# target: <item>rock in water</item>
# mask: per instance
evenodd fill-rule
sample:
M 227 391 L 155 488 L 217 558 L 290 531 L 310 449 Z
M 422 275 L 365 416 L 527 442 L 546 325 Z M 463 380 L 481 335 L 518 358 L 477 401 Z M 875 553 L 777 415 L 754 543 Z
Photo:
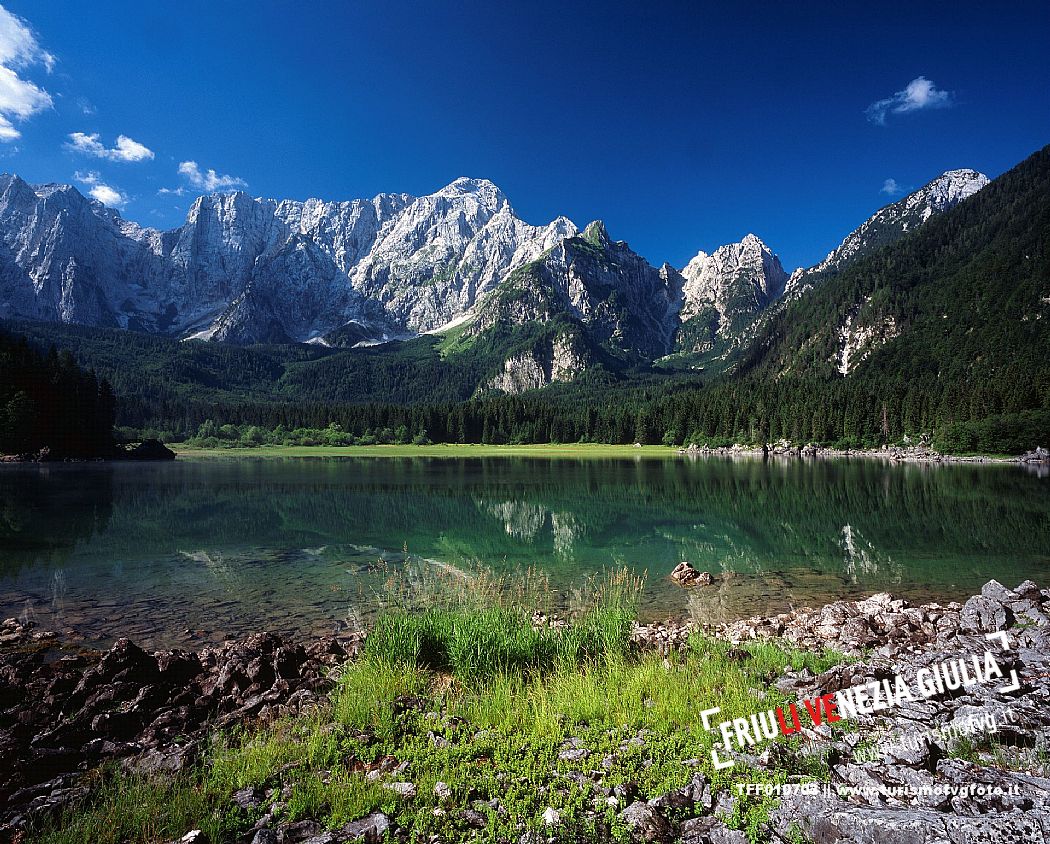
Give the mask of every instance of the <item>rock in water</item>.
M 712 583 L 711 575 L 707 572 L 703 572 L 696 570 L 688 561 L 683 561 L 677 565 L 670 575 L 671 579 L 683 587 L 690 587 L 698 585 L 702 585 L 706 586 Z

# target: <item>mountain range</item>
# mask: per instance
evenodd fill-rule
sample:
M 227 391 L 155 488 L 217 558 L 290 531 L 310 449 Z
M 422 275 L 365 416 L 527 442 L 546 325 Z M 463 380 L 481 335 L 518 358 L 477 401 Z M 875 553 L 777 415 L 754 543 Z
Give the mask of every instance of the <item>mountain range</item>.
M 426 198 L 389 195 L 351 203 L 278 202 L 231 194 L 200 197 L 183 227 L 166 233 L 143 229 L 65 186 L 31 186 L 11 175 L 0 182 L 0 329 L 19 350 L 19 335 L 54 368 L 77 363 L 111 385 L 124 437 L 148 430 L 166 438 L 302 444 L 351 441 L 697 443 L 823 442 L 846 447 L 928 439 L 945 451 L 1018 453 L 1050 438 L 1050 148 L 1046 146 L 991 182 L 973 170 L 953 170 L 869 217 L 817 266 L 787 272 L 768 245 L 753 234 L 692 258 L 684 267 L 652 266 L 596 221 L 580 230 L 563 217 L 537 228 L 518 219 L 491 183 L 462 179 Z M 0 367 L 0 430 L 27 416 L 17 371 Z
M 789 303 L 806 297 L 852 263 L 915 230 L 987 186 L 989 179 L 974 170 L 951 170 L 867 219 L 818 265 L 788 273 L 772 250 L 755 234 L 696 256 L 683 268 L 651 266 L 623 241 L 614 241 L 599 220 L 581 230 L 565 216 L 538 227 L 519 219 L 503 192 L 488 180 L 460 178 L 430 196 L 387 194 L 344 202 L 257 199 L 240 192 L 199 196 L 181 227 L 165 232 L 139 226 L 68 185 L 31 185 L 14 175 L 0 175 L 0 318 L 122 329 L 177 339 L 201 339 L 241 345 L 299 343 L 336 347 L 358 347 L 440 333 L 445 354 L 453 354 L 484 338 L 497 359 L 479 378 L 478 389 L 515 393 L 574 378 L 587 367 L 648 364 L 691 370 L 731 368 L 747 344 Z M 874 324 L 847 314 L 838 368 L 844 373 L 897 331 L 891 323 Z

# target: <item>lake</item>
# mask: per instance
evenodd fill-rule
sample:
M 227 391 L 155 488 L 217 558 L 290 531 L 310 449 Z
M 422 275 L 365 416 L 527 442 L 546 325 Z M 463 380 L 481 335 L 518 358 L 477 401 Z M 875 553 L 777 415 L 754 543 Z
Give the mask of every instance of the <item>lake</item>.
M 1050 478 L 1014 465 L 899 465 L 868 459 L 764 460 L 676 456 L 637 459 L 516 457 L 184 458 L 165 464 L 108 463 L 0 466 L 0 617 L 19 616 L 89 644 L 105 644 L 124 634 L 145 645 L 190 647 L 264 629 L 303 635 L 335 631 L 367 622 L 389 573 L 479 565 L 508 573 L 528 566 L 545 572 L 557 588 L 569 591 L 605 569 L 623 567 L 648 575 L 641 614 L 650 619 L 671 615 L 718 621 L 887 591 L 916 600 L 963 600 L 992 576 L 1011 587 L 1027 578 L 1050 584 Z M 712 587 L 683 591 L 665 577 L 683 559 L 717 576 Z

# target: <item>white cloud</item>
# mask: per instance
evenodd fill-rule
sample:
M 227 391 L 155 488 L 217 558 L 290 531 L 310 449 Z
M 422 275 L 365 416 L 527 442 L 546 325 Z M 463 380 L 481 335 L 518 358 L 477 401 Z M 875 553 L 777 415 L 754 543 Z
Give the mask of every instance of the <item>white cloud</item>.
M 118 189 L 103 182 L 99 173 L 95 171 L 84 173 L 78 171 L 73 175 L 76 180 L 90 188 L 88 194 L 108 207 L 121 208 L 127 203 L 128 197 Z
M 934 83 L 921 75 L 908 83 L 904 89 L 895 93 L 890 97 L 872 103 L 865 112 L 870 121 L 883 126 L 889 113 L 900 114 L 915 111 L 950 107 L 953 103 L 953 96 L 951 92 L 938 89 Z
M 25 21 L 0 6 L 0 140 L 5 142 L 17 139 L 22 135 L 13 122 L 17 120 L 24 120 L 41 111 L 51 108 L 54 103 L 47 91 L 20 77 L 17 72 L 32 64 L 43 64 L 49 73 L 55 64 L 55 57 L 41 48 L 35 36 Z
M 89 194 L 94 198 L 108 207 L 121 208 L 127 202 L 127 198 L 115 188 L 105 184 L 100 184 L 93 187 L 89 190 Z
M 893 197 L 904 192 L 904 188 L 895 181 L 892 177 L 885 180 L 880 192 Z
M 70 141 L 67 146 L 73 150 L 84 154 L 113 161 L 136 162 L 154 159 L 154 153 L 144 145 L 122 134 L 118 136 L 115 147 L 109 149 L 101 142 L 99 133 L 88 134 L 81 132 L 74 132 L 69 135 Z
M 124 135 L 119 135 L 117 139 L 115 150 L 110 151 L 116 153 L 118 158 L 125 161 L 140 161 L 154 158 L 154 153 L 142 144 Z
M 157 191 L 158 195 L 169 195 L 182 196 L 186 194 L 186 189 L 183 185 L 177 188 L 162 188 Z
M 197 162 L 191 160 L 180 162 L 178 169 L 179 174 L 185 177 L 191 186 L 210 192 L 238 187 L 246 187 L 247 183 L 241 178 L 228 175 L 218 175 L 214 169 L 202 171 Z

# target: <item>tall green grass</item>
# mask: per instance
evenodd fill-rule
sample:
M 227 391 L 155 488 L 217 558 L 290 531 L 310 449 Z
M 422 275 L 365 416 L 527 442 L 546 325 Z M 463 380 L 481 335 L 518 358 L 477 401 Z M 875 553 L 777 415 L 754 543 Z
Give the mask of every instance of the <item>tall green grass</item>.
M 550 671 L 559 666 L 625 654 L 629 645 L 633 615 L 624 608 L 595 609 L 565 628 L 533 625 L 532 615 L 520 610 L 495 607 L 486 609 L 429 609 L 418 613 L 395 609 L 380 616 L 366 641 L 365 655 L 369 660 L 389 665 L 451 672 L 462 678 L 481 678 L 508 672 Z
M 548 579 L 533 570 L 516 577 L 497 578 L 484 571 L 474 573 L 440 570 L 425 584 L 388 579 L 386 606 L 367 638 L 365 652 L 369 660 L 395 666 L 451 672 L 462 678 L 482 678 L 509 672 L 550 671 L 559 666 L 626 654 L 642 581 L 622 570 L 583 583 L 565 604 L 570 623 L 556 627 L 533 619 L 536 611 L 549 612 L 554 603 Z

